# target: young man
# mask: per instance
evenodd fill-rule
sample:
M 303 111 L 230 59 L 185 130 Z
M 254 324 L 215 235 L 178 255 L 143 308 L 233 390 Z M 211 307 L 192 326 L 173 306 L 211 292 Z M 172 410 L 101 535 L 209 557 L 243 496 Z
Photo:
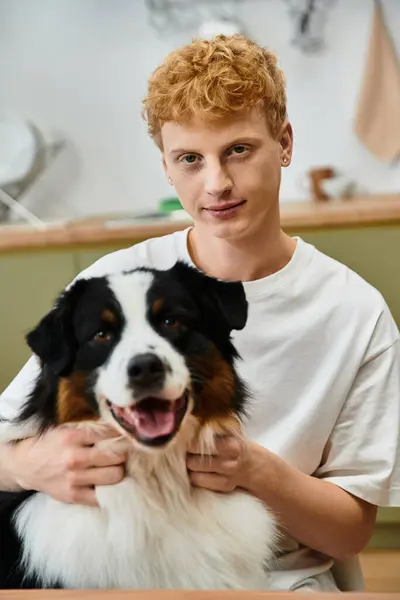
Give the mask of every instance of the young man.
M 284 79 L 274 56 L 243 37 L 221 38 L 211 41 L 197 41 L 172 53 L 151 77 L 144 107 L 150 134 L 161 150 L 164 168 L 185 209 L 194 219 L 193 229 L 152 240 L 104 257 L 80 276 L 87 277 L 141 265 L 168 269 L 179 257 L 218 279 L 243 280 L 249 304 L 249 321 L 244 331 L 235 333 L 234 341 L 243 359 L 238 365 L 255 398 L 246 428 L 249 442 L 240 445 L 233 437 L 222 438 L 217 453 L 210 462 L 193 451 L 188 457 L 188 467 L 193 484 L 226 493 L 240 486 L 266 503 L 279 516 L 283 527 L 282 552 L 272 582 L 277 589 L 336 589 L 330 570 L 334 558 L 340 561 L 359 553 L 370 537 L 378 505 L 400 505 L 399 432 L 400 408 L 400 371 L 399 332 L 381 295 L 349 269 L 327 257 L 302 240 L 289 238 L 280 228 L 279 195 L 281 168 L 290 166 L 293 143 L 292 127 L 287 119 Z M 96 504 L 93 485 L 112 484 L 123 478 L 123 456 L 110 455 L 92 446 L 97 440 L 60 428 L 37 440 L 26 440 L 11 448 L 1 449 L 0 482 L 2 489 L 36 488 L 64 501 Z M 33 357 L 3 394 L 0 409 L 4 416 L 12 416 L 23 401 L 38 368 Z

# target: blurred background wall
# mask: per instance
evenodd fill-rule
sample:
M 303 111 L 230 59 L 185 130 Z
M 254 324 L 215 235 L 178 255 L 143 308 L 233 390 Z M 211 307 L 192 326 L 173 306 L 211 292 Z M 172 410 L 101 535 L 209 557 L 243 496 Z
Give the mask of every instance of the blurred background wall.
M 67 139 L 68 146 L 60 161 L 23 202 L 42 218 L 78 216 L 114 210 L 142 211 L 154 208 L 161 198 L 171 193 L 161 168 L 159 152 L 147 136 L 146 127 L 140 116 L 141 99 L 145 93 L 147 77 L 168 52 L 178 45 L 189 41 L 196 30 L 173 30 L 162 36 L 151 26 L 145 0 L 0 0 L 0 109 L 12 111 L 32 120 L 45 132 L 58 132 Z M 237 5 L 236 12 L 247 32 L 254 40 L 276 51 L 287 78 L 289 110 L 295 133 L 295 150 L 293 164 L 283 172 L 282 201 L 307 199 L 308 191 L 304 184 L 304 173 L 318 165 L 331 164 L 357 183 L 361 192 L 393 192 L 400 190 L 400 166 L 382 162 L 370 154 L 354 134 L 353 124 L 367 52 L 373 9 L 373 0 L 338 0 L 331 2 L 323 32 L 324 50 L 315 54 L 304 53 L 290 43 L 294 32 L 294 22 L 289 13 L 290 5 L 303 5 L 303 0 L 244 0 Z M 400 55 L 400 0 L 383 0 L 382 5 L 387 25 Z

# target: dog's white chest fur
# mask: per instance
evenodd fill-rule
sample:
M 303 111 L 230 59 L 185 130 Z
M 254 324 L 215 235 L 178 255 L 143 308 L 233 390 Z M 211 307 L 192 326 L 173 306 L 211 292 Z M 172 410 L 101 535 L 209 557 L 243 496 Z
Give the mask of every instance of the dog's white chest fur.
M 137 477 L 128 477 L 118 485 L 97 488 L 97 494 L 101 509 L 61 503 L 39 493 L 28 500 L 19 512 L 16 521 L 18 529 L 24 542 L 25 566 L 31 574 L 39 574 L 44 585 L 50 586 L 58 583 L 67 588 L 102 588 L 145 589 L 154 588 L 191 589 L 267 589 L 268 581 L 265 562 L 270 559 L 275 545 L 275 529 L 274 520 L 261 503 L 244 493 L 218 494 L 199 489 L 190 489 L 185 486 L 184 467 L 166 461 L 161 467 L 162 479 L 135 466 Z

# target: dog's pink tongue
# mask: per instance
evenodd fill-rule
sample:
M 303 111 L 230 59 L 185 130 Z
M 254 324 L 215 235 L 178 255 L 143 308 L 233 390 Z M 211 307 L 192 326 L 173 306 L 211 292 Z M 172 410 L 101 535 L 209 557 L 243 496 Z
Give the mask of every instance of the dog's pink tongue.
M 150 439 L 168 435 L 173 432 L 175 423 L 175 414 L 172 406 L 166 406 L 151 408 L 146 408 L 139 406 L 132 408 L 123 409 L 123 418 L 128 422 L 133 425 L 140 436 Z
M 161 410 L 146 411 L 139 409 L 136 411 L 137 415 L 137 420 L 135 424 L 138 433 L 143 437 L 150 438 L 154 438 L 171 434 L 174 428 L 175 420 L 174 410 L 163 411 Z

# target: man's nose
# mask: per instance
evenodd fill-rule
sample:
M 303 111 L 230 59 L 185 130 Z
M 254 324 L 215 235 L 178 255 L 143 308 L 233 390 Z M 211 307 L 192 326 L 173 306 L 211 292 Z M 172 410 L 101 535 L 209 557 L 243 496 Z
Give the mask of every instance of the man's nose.
M 205 180 L 205 190 L 208 195 L 216 197 L 223 196 L 233 188 L 233 182 L 226 169 L 218 161 L 214 164 L 209 165 L 206 167 Z

